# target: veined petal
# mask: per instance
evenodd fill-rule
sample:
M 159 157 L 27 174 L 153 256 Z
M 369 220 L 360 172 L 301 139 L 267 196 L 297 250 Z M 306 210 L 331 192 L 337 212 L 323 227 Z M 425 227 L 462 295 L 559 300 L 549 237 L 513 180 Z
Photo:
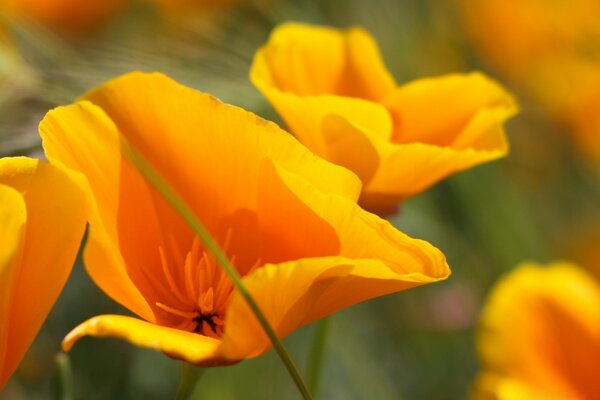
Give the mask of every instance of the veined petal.
M 0 184 L 10 186 L 22 195 L 25 203 L 27 218 L 22 253 L 18 259 L 13 260 L 10 304 L 7 310 L 5 335 L 6 349 L 2 363 L 2 375 L 0 381 L 4 382 L 13 371 L 32 342 L 61 291 L 69 275 L 77 254 L 89 214 L 89 207 L 83 190 L 69 174 L 60 169 L 37 160 L 21 157 L 0 159 Z
M 385 221 L 360 209 L 356 204 L 340 196 L 324 194 L 316 190 L 301 178 L 274 163 L 263 165 L 263 174 L 270 174 L 269 185 L 271 192 L 280 194 L 271 197 L 283 199 L 282 211 L 292 203 L 288 197 L 294 196 L 308 206 L 312 213 L 326 223 L 337 233 L 339 244 L 338 257 L 311 258 L 264 266 L 244 277 L 244 282 L 252 293 L 279 335 L 284 336 L 299 327 L 343 308 L 368 299 L 444 279 L 449 275 L 450 271 L 441 252 L 425 242 L 409 238 L 397 231 Z M 268 348 L 269 342 L 242 299 L 235 295 L 227 312 L 226 330 L 223 342 L 223 354 L 229 359 L 239 359 L 258 355 Z M 311 239 L 326 242 L 326 232 L 316 230 L 311 234 L 317 236 Z M 269 218 L 268 211 L 273 208 L 266 206 L 263 213 L 259 213 L 259 219 Z M 297 210 L 288 208 L 289 214 L 294 214 Z
M 18 191 L 8 186 L 0 184 L 0 242 L 2 246 L 0 250 L 0 391 L 12 373 L 16 365 L 8 365 L 4 362 L 8 350 L 8 338 L 11 300 L 15 281 L 20 269 L 20 261 L 24 239 L 26 220 L 26 207 L 23 197 Z
M 463 149 L 469 147 L 481 150 L 493 150 L 488 143 L 504 143 L 505 139 L 496 137 L 503 134 L 501 129 L 482 129 L 476 132 L 471 131 L 463 138 L 463 133 L 474 117 L 482 110 L 495 108 L 499 127 L 508 118 L 516 113 L 517 109 L 515 101 L 509 94 L 496 83 L 478 72 L 464 75 L 455 74 L 434 78 L 421 79 L 401 86 L 382 102 L 390 111 L 394 120 L 394 134 L 392 141 L 396 143 L 408 143 L 417 142 Z M 488 135 L 497 136 L 490 140 Z
M 206 362 L 210 363 L 227 362 L 219 359 L 218 349 L 221 342 L 215 339 L 185 331 L 161 326 L 131 317 L 115 315 L 101 315 L 92 318 L 74 328 L 63 340 L 63 351 L 69 351 L 75 342 L 83 337 L 88 336 L 103 338 L 117 338 L 125 340 L 134 345 L 163 352 L 173 358 L 182 360 L 192 364 L 209 366 Z
M 597 379 L 597 361 L 600 357 L 600 287 L 595 279 L 571 264 L 557 263 L 545 268 L 534 264 L 524 264 L 506 277 L 496 286 L 483 312 L 477 343 L 484 371 L 520 381 L 526 385 L 550 393 L 562 394 L 563 398 L 588 399 L 600 396 L 600 386 Z
M 143 318 L 151 321 L 155 317 L 137 286 L 144 287 L 144 279 L 136 267 L 142 266 L 147 267 L 156 263 L 160 231 L 148 189 L 139 174 L 122 159 L 118 130 L 101 109 L 87 102 L 81 102 L 70 106 L 57 108 L 49 112 L 39 126 L 46 157 L 54 164 L 76 171 L 88 189 L 93 212 L 90 221 L 90 228 L 84 255 L 86 269 L 98 286 L 118 302 Z
M 254 209 L 255 178 L 259 172 L 260 159 L 266 156 L 275 158 L 288 168 L 304 176 L 325 192 L 337 193 L 350 198 L 356 198 L 360 189 L 360 183 L 347 171 L 317 158 L 301 146 L 296 145 L 292 138 L 275 125 L 237 107 L 224 104 L 210 96 L 179 84 L 164 75 L 156 74 L 131 73 L 109 82 L 88 93 L 85 97 L 103 109 L 114 122 L 122 135 L 150 162 L 197 213 L 209 228 L 213 226 L 211 221 L 240 208 Z M 210 198 L 209 193 L 228 193 L 225 198 Z M 230 132 L 240 132 L 236 136 Z
M 400 274 L 395 272 L 379 260 L 365 259 L 355 260 L 343 257 L 328 257 L 322 258 L 305 259 L 279 264 L 268 264 L 254 271 L 243 279 L 244 284 L 252 294 L 279 337 L 283 338 L 298 328 L 350 305 L 376 297 L 432 282 L 436 279 L 417 273 Z M 226 322 L 227 329 L 223 338 L 222 352 L 225 357 L 234 360 L 258 356 L 272 346 L 255 317 L 241 296 L 235 294 L 229 307 Z
M 428 276 L 433 280 L 444 279 L 449 275 L 450 271 L 443 254 L 432 245 L 424 241 L 411 238 L 395 229 L 389 222 L 361 209 L 357 204 L 339 196 L 326 194 L 314 189 L 308 182 L 299 176 L 286 170 L 276 163 L 272 163 L 269 168 L 265 168 L 265 174 L 269 169 L 273 177 L 270 181 L 273 191 L 280 191 L 282 196 L 293 194 L 309 208 L 312 212 L 330 225 L 337 234 L 340 245 L 338 255 L 352 259 L 369 259 L 380 260 L 396 274 L 409 274 L 416 273 Z

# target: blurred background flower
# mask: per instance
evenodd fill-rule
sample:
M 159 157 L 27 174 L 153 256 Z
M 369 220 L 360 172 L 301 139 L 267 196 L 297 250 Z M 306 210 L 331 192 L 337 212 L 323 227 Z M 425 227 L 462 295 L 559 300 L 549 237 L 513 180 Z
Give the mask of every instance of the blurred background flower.
M 484 297 L 499 276 L 523 260 L 532 259 L 542 262 L 587 254 L 589 268 L 599 268 L 591 256 L 594 245 L 579 249 L 578 244 L 592 243 L 600 228 L 600 184 L 596 166 L 570 143 L 578 130 L 569 118 L 558 117 L 546 104 L 555 104 L 561 113 L 574 109 L 586 116 L 582 123 L 592 123 L 599 113 L 591 112 L 598 103 L 577 100 L 576 92 L 593 92 L 593 52 L 564 58 L 557 66 L 570 65 L 569 79 L 557 83 L 555 67 L 532 67 L 518 80 L 493 63 L 465 27 L 465 10 L 456 2 L 437 0 L 275 0 L 268 2 L 244 1 L 189 19 L 170 18 L 153 1 L 133 1 L 89 34 L 65 36 L 41 25 L 2 16 L 8 44 L 0 52 L 0 87 L 10 89 L 0 93 L 0 155 L 40 154 L 37 124 L 51 107 L 70 103 L 94 86 L 130 70 L 160 71 L 183 83 L 283 124 L 279 117 L 248 78 L 253 56 L 277 24 L 293 21 L 347 28 L 358 25 L 369 31 L 377 42 L 387 69 L 398 83 L 425 77 L 481 70 L 517 96 L 522 111 L 505 126 L 510 146 L 509 156 L 452 177 L 404 203 L 401 212 L 390 221 L 408 234 L 428 240 L 444 251 L 454 275 L 445 282 L 370 301 L 345 310 L 331 320 L 321 387 L 322 399 L 467 399 L 479 368 L 474 345 L 475 326 Z M 177 385 L 179 365 L 168 358 L 115 341 L 84 340 L 70 353 L 79 397 L 88 399 L 160 399 L 172 397 Z M 47 398 L 51 385 L 53 358 L 65 333 L 90 316 L 108 313 L 128 313 L 99 291 L 78 264 L 41 332 L 0 398 Z M 245 398 L 298 398 L 274 353 L 227 368 L 207 370 L 197 397 L 220 399 Z M 300 367 L 304 367 L 315 327 L 305 326 L 285 340 Z M 593 31 L 594 6 L 588 5 L 557 32 Z M 492 31 L 495 23 L 482 12 L 478 19 L 488 21 L 491 51 L 504 46 L 510 32 Z M 549 18 L 541 11 L 526 21 L 542 24 L 568 16 L 580 3 L 564 1 L 570 7 Z M 562 90 L 546 100 L 535 93 L 556 90 Z M 542 47 L 553 47 L 564 41 L 550 37 Z M 497 1 L 469 2 L 475 10 Z M 509 9 L 507 14 L 516 20 L 505 26 L 518 26 L 517 13 Z M 566 90 L 570 107 L 558 107 Z M 510 2 L 505 8 L 534 2 Z M 509 57 L 509 50 L 503 50 L 496 58 Z M 435 119 L 437 110 L 433 107 L 427 117 Z M 579 81 L 578 74 L 590 76 Z
M 509 150 L 502 123 L 516 113 L 517 107 L 511 95 L 484 75 L 477 73 L 431 77 L 397 85 L 383 63 L 376 43 L 367 31 L 357 27 L 344 31 L 322 26 L 289 23 L 275 27 L 268 42 L 256 53 L 249 77 L 282 116 L 291 132 L 305 145 L 318 155 L 355 172 L 363 183 L 359 204 L 367 210 L 386 216 L 394 213 L 400 202 L 420 193 L 449 175 L 504 156 Z M 436 110 L 436 117 L 430 117 L 431 110 Z
M 525 399 L 571 400 L 597 398 L 600 394 L 600 385 L 596 379 L 600 349 L 600 286 L 593 276 L 574 265 L 566 263 L 554 263 L 545 267 L 530 263 L 519 266 L 500 280 L 493 289 L 482 313 L 477 342 L 482 364 L 482 371 L 474 386 L 474 399 L 496 399 L 500 400 Z
M 488 65 L 522 90 L 558 123 L 563 123 L 582 151 L 598 161 L 600 156 L 600 67 L 600 3 L 593 0 L 556 1 L 534 0 L 490 0 L 477 2 L 461 1 L 465 24 L 470 36 L 478 51 Z

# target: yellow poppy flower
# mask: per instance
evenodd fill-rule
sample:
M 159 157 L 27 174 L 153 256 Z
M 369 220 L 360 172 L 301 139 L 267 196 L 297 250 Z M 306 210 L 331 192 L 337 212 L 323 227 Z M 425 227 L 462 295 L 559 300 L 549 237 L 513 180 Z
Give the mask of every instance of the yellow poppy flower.
M 600 285 L 592 276 L 575 266 L 567 263 L 556 263 L 545 267 L 534 264 L 523 264 L 501 280 L 494 289 L 483 311 L 477 343 L 483 370 L 475 385 L 473 394 L 475 399 L 522 400 L 583 400 L 600 398 L 600 384 L 597 378 L 600 355 Z
M 88 214 L 84 193 L 76 183 L 64 172 L 55 167 L 34 159 L 20 157 L 0 159 L 0 376 L 0 389 L 4 386 L 32 342 L 61 291 L 71 271 L 83 234 Z
M 410 238 L 394 229 L 389 223 L 360 209 L 355 202 L 361 187 L 357 178 L 349 171 L 320 159 L 275 125 L 237 107 L 226 105 L 207 95 L 185 87 L 160 74 L 131 73 L 107 83 L 87 94 L 80 102 L 49 112 L 39 127 L 48 159 L 85 175 L 95 204 L 83 261 L 91 277 L 107 294 L 141 318 L 111 315 L 97 316 L 75 328 L 64 340 L 64 348 L 69 350 L 75 341 L 85 335 L 122 338 L 138 346 L 152 348 L 197 365 L 227 364 L 263 353 L 271 344 L 242 298 L 233 289 L 231 283 L 181 218 L 143 178 L 123 155 L 119 138 L 125 138 L 185 201 L 223 249 L 280 338 L 306 324 L 338 310 L 364 300 L 446 278 L 450 273 L 443 254 L 426 242 Z
M 0 8 L 6 15 L 31 20 L 64 34 L 79 34 L 91 32 L 106 22 L 127 4 L 129 0 L 2 0 Z
M 596 0 L 549 1 L 543 0 L 525 0 L 515 1 L 493 0 L 475 2 L 466 0 L 460 2 L 465 27 L 469 35 L 482 57 L 513 84 L 526 92 L 554 118 L 567 126 L 577 143 L 584 152 L 600 161 L 600 142 L 598 134 L 600 129 L 600 58 L 597 51 L 600 46 L 600 3 Z
M 513 98 L 497 84 L 479 73 L 422 79 L 398 87 L 384 65 L 375 42 L 367 32 L 359 28 L 342 31 L 330 28 L 288 23 L 275 29 L 266 45 L 256 53 L 249 77 L 273 105 L 299 140 L 318 155 L 354 171 L 364 183 L 360 204 L 372 211 L 386 213 L 401 201 L 422 191 L 450 174 L 505 155 L 509 149 L 501 124 L 517 110 Z

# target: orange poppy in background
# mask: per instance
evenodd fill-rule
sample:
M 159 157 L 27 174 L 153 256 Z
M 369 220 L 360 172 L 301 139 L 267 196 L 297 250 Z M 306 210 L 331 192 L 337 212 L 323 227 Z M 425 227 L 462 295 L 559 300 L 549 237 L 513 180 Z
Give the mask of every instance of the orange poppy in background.
M 600 2 L 593 0 L 550 1 L 542 0 L 492 0 L 475 2 L 467 0 L 462 0 L 460 4 L 465 27 L 482 58 L 517 87 L 523 90 L 550 115 L 567 126 L 582 151 L 595 159 L 600 160 L 600 48 Z
M 19 157 L 0 159 L 0 377 L 0 390 L 3 388 L 31 344 L 60 293 L 71 271 L 84 231 L 88 214 L 84 191 L 64 172 L 55 167 L 34 159 Z
M 592 276 L 575 266 L 567 263 L 556 263 L 545 267 L 534 264 L 523 264 L 502 279 L 493 290 L 482 314 L 477 343 L 482 365 L 482 371 L 474 387 L 473 398 L 478 399 L 519 400 L 523 399 L 542 400 L 586 400 L 600 398 L 600 382 L 597 377 L 600 364 L 600 285 Z
M 422 79 L 398 86 L 386 68 L 373 38 L 359 27 L 343 31 L 331 28 L 289 23 L 280 26 L 273 31 L 267 44 L 256 53 L 250 74 L 251 79 L 273 105 L 299 140 L 317 154 L 356 173 L 364 184 L 359 204 L 372 211 L 386 214 L 400 202 L 424 190 L 450 174 L 504 156 L 509 148 L 502 126 L 503 122 L 517 111 L 515 101 L 502 87 L 480 73 L 458 74 Z
M 251 311 L 203 245 L 165 200 L 148 184 L 122 153 L 121 137 L 137 150 L 184 200 L 226 253 L 280 338 L 299 327 L 357 302 L 447 278 L 450 272 L 442 253 L 426 242 L 409 238 L 387 222 L 355 205 L 361 184 L 354 174 L 317 157 L 275 125 L 248 112 L 181 85 L 160 74 L 133 73 L 115 79 L 88 93 L 80 102 L 49 112 L 39 127 L 48 160 L 84 175 L 95 204 L 83 260 L 92 279 L 111 297 L 141 318 L 111 315 L 97 316 L 75 328 L 62 343 L 67 351 L 81 336 L 118 337 L 142 347 L 152 348 L 196 365 L 228 364 L 264 353 L 271 345 Z
M 4 12 L 7 16 L 36 22 L 58 32 L 66 34 L 79 34 L 88 33 L 97 29 L 115 15 L 128 4 L 130 0 L 3 0 L 0 5 L 0 10 Z

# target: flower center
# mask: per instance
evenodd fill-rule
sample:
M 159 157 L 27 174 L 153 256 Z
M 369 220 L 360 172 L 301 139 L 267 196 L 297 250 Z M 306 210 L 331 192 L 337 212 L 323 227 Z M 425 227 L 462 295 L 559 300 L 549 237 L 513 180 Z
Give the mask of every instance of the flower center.
M 180 253 L 175 240 L 171 239 L 167 246 L 160 246 L 159 251 L 161 263 L 161 273 L 146 274 L 155 294 L 155 315 L 159 324 L 215 338 L 219 338 L 223 335 L 225 311 L 233 293 L 233 285 L 228 277 L 216 262 L 213 256 L 201 249 L 199 238 L 194 238 L 191 248 L 185 256 Z M 227 239 L 222 249 L 226 253 L 228 241 Z M 236 257 L 231 257 L 230 262 L 234 263 Z

